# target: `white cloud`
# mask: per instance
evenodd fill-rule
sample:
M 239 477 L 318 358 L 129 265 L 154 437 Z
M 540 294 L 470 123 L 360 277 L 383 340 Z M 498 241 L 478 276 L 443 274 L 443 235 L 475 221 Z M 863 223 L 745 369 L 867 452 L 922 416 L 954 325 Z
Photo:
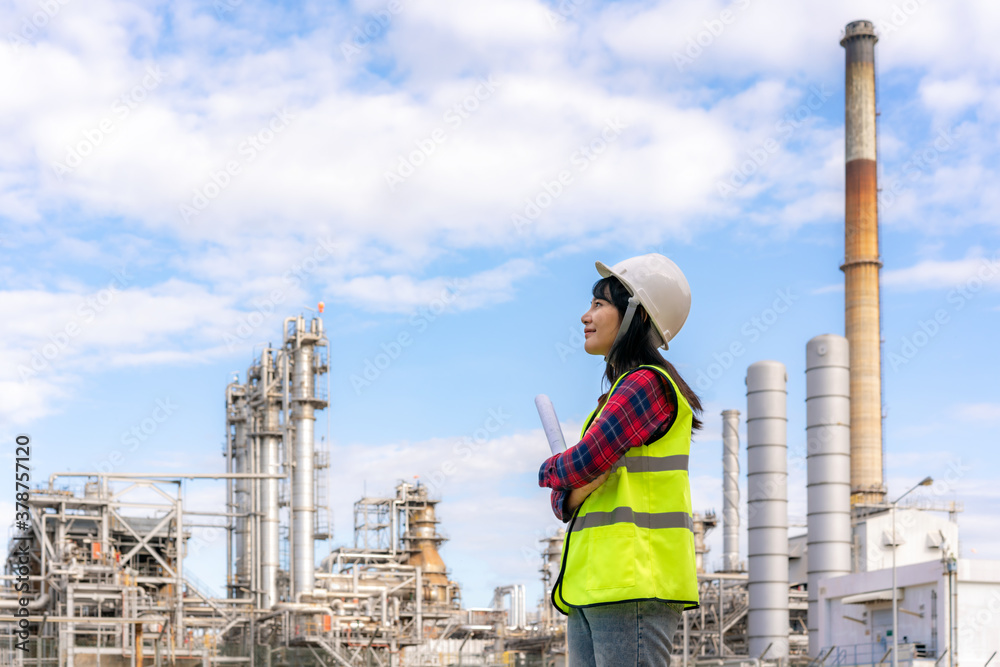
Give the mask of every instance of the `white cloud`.
M 318 45 L 329 37 L 320 30 L 297 43 L 272 45 L 265 53 L 238 50 L 225 62 L 214 61 L 193 47 L 155 63 L 131 56 L 122 27 L 66 12 L 64 22 L 82 22 L 79 32 L 114 34 L 106 43 L 90 42 L 82 53 L 71 55 L 66 43 L 56 40 L 26 50 L 12 70 L 10 86 L 29 89 L 28 100 L 7 109 L 18 128 L 15 173 L 29 174 L 33 211 L 21 196 L 22 219 L 37 219 L 55 202 L 73 203 L 94 216 L 124 216 L 146 227 L 188 239 L 208 238 L 228 247 L 237 231 L 272 229 L 277 222 L 288 234 L 334 233 L 349 242 L 362 238 L 421 249 L 438 233 L 460 245 L 500 243 L 512 246 L 526 240 L 515 234 L 509 217 L 571 161 L 579 147 L 597 137 L 608 119 L 619 115 L 629 128 L 615 145 L 589 167 L 534 227 L 541 238 L 577 236 L 608 225 L 608 220 L 702 211 L 726 148 L 730 111 L 711 115 L 635 91 L 611 91 L 565 60 L 564 45 L 546 24 L 542 5 L 518 0 L 498 5 L 485 14 L 472 8 L 415 6 L 399 15 L 390 44 L 401 50 L 427 41 L 426 29 L 451 35 L 461 49 L 483 48 L 482 29 L 517 50 L 539 49 L 551 55 L 550 67 L 539 69 L 483 52 L 482 76 L 445 74 L 417 89 L 358 91 L 348 79 L 354 68 Z M 417 150 L 438 127 L 447 137 L 422 162 L 400 187 L 390 191 L 384 176 Z M 772 81 L 724 105 L 745 114 L 766 115 L 781 87 Z M 163 69 L 163 79 L 123 119 L 115 115 L 115 101 L 131 94 L 151 65 Z M 500 83 L 487 99 L 471 99 L 477 107 L 455 127 L 445 114 L 471 98 L 487 73 Z M 265 133 L 275 111 L 284 107 L 294 115 L 286 127 L 258 150 L 246 148 L 247 135 Z M 177 29 L 182 35 L 197 34 L 213 21 L 211 15 L 190 16 L 180 11 Z M 81 165 L 59 180 L 51 166 L 85 150 Z M 178 207 L 208 204 L 185 224 Z M 133 11 L 129 18 L 145 26 L 152 18 Z M 116 63 L 109 70 L 90 67 L 91 61 Z M 242 39 L 225 26 L 218 38 Z M 228 162 L 236 162 L 239 174 L 225 175 Z M 114 129 L 94 134 L 104 118 Z M 427 54 L 419 54 L 413 68 L 426 63 Z M 96 11 L 105 22 L 111 13 Z
M 913 266 L 901 269 L 886 270 L 882 272 L 882 284 L 888 287 L 907 290 L 948 289 L 962 285 L 970 286 L 975 285 L 977 291 L 984 285 L 992 285 L 995 290 L 1000 284 L 1000 254 L 985 254 L 981 248 L 973 248 L 965 258 L 958 260 L 924 260 Z
M 960 418 L 969 420 L 993 422 L 1000 421 L 1000 403 L 977 403 L 958 406 L 957 413 Z
M 983 88 L 971 73 L 960 77 L 948 79 L 926 79 L 920 83 L 919 94 L 924 104 L 934 112 L 949 117 L 966 110 L 969 106 L 979 103 L 984 97 L 985 92 Z
M 648 218 L 662 219 L 672 234 L 688 235 L 720 208 L 714 198 L 717 180 L 728 175 L 809 87 L 826 80 L 843 61 L 836 33 L 857 11 L 890 18 L 892 2 L 809 8 L 788 1 L 767 7 L 749 3 L 615 5 L 597 10 L 580 6 L 555 29 L 548 25 L 547 4 L 510 0 L 483 9 L 456 3 L 405 6 L 355 62 L 328 45 L 341 42 L 370 17 L 331 10 L 321 26 L 295 40 L 262 43 L 253 30 L 284 19 L 280 9 L 240 7 L 229 22 L 217 22 L 214 13 L 185 3 L 173 10 L 179 49 L 157 61 L 132 49 L 133 41 L 155 39 L 159 19 L 153 10 L 97 1 L 90 12 L 63 9 L 45 36 L 9 58 L 6 84 L 25 93 L 6 103 L 11 129 L 5 196 L 8 213 L 24 221 L 41 219 L 53 206 L 77 206 L 92 216 L 121 216 L 174 238 L 215 241 L 204 257 L 244 245 L 243 232 L 283 233 L 306 237 L 329 233 L 369 254 L 372 240 L 426 261 L 441 245 L 518 245 L 545 240 L 568 242 L 618 226 L 639 230 Z M 742 202 L 765 192 L 778 199 L 774 212 L 754 219 L 793 226 L 830 217 L 836 210 L 837 181 L 806 197 L 801 193 L 841 167 L 825 139 L 810 138 L 806 145 L 783 149 L 739 195 Z M 520 210 L 616 115 L 629 125 L 623 136 L 544 212 L 526 236 L 516 234 L 509 217 Z M 733 77 L 753 74 L 754 82 L 722 93 L 699 81 L 675 81 L 667 87 L 648 72 L 658 58 L 668 81 L 675 75 L 672 54 L 728 6 L 738 19 L 712 40 L 698 66 Z M 928 63 L 941 63 L 959 27 L 937 21 L 940 11 L 927 4 L 883 37 L 881 50 L 894 53 L 914 39 L 938 49 Z M 107 117 L 115 126 L 79 167 L 59 182 L 50 167 Z M 384 178 L 439 127 L 447 137 L 399 187 L 391 191 Z M 406 65 L 396 85 L 357 85 L 365 63 L 385 57 Z M 495 77 L 499 87 L 456 127 L 445 120 L 448 111 L 468 99 L 484 76 Z M 141 83 L 149 66 L 161 67 L 164 79 L 119 120 L 111 106 Z M 274 112 L 286 107 L 295 117 L 260 150 L 240 150 L 248 135 L 265 131 Z M 602 64 L 604 43 L 631 59 L 612 74 Z M 185 224 L 178 208 L 195 203 L 197 190 L 208 206 Z M 216 196 L 214 180 L 234 160 L 241 169 Z M 989 23 L 994 10 L 971 2 L 962 10 Z M 929 75 L 925 88 L 961 79 L 943 72 Z M 223 61 L 206 48 L 207 41 L 229 48 Z M 371 12 L 382 6 L 371 2 L 356 9 Z M 823 125 L 810 123 L 810 137 Z
M 466 310 L 485 306 L 513 299 L 514 282 L 534 273 L 535 267 L 531 261 L 514 259 L 496 268 L 478 273 L 466 278 L 436 278 L 419 281 L 407 275 L 381 276 L 363 276 L 350 279 L 342 284 L 331 285 L 330 290 L 337 297 L 366 310 L 396 312 L 410 312 L 421 306 L 439 310 Z
M 39 290 L 0 290 L 0 309 L 8 315 L 0 321 L 0 356 L 5 361 L 0 368 L 0 393 L 8 398 L 0 402 L 0 415 L 17 423 L 24 423 L 50 413 L 59 400 L 72 398 L 74 386 L 81 375 L 110 366 L 178 362 L 196 362 L 227 353 L 225 335 L 236 330 L 242 314 L 232 306 L 230 299 L 213 295 L 203 287 L 173 279 L 149 288 L 131 287 L 127 270 L 97 290 L 48 292 Z
M 67 381 L 62 378 L 57 380 L 53 378 L 35 382 L 23 383 L 15 379 L 0 380 L 0 415 L 12 426 L 22 426 L 30 424 L 53 412 L 53 404 L 67 397 L 72 393 L 66 387 Z
M 56 401 L 72 398 L 75 379 L 94 370 L 107 367 L 202 363 L 249 349 L 260 340 L 276 335 L 283 313 L 299 310 L 308 282 L 328 280 L 327 300 L 349 302 L 352 308 L 364 312 L 408 312 L 419 306 L 468 311 L 512 299 L 516 283 L 536 270 L 531 261 L 515 259 L 467 277 L 414 279 L 408 275 L 344 277 L 344 271 L 369 271 L 374 268 L 413 269 L 415 264 L 396 254 L 371 254 L 366 262 L 351 258 L 356 246 L 322 237 L 310 241 L 268 240 L 246 243 L 247 255 L 232 256 L 216 249 L 181 263 L 189 270 L 210 279 L 223 290 L 176 278 L 148 286 L 138 286 L 137 268 L 126 265 L 97 279 L 95 288 L 75 280 L 59 289 L 0 289 L 0 308 L 7 316 L 0 321 L 0 354 L 6 362 L 0 372 L 0 395 L 7 395 L 0 412 L 24 424 L 51 412 Z M 88 257 L 100 254 L 91 243 L 81 243 Z

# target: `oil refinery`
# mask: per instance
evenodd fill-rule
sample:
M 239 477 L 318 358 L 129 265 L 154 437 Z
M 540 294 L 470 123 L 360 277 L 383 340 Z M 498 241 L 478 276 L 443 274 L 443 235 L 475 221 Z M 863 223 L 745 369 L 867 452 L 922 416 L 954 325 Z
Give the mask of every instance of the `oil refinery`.
M 394 667 L 461 665 L 568 667 L 565 618 L 544 598 L 529 601 L 522 583 L 496 587 L 489 607 L 468 607 L 439 550 L 445 539 L 435 507 L 442 501 L 419 482 L 382 480 L 395 494 L 361 497 L 353 504 L 353 542 L 317 557 L 316 543 L 331 538 L 328 485 L 345 471 L 331 471 L 329 442 L 317 442 L 316 413 L 329 407 L 324 380 L 332 371 L 322 317 L 286 317 L 280 345 L 263 347 L 243 376 L 224 386 L 225 473 L 71 472 L 54 474 L 27 496 L 33 534 L 27 548 L 11 540 L 0 595 L 0 664 L 29 667 L 292 666 Z M 1000 624 L 1000 561 L 958 558 L 960 502 L 903 502 L 908 493 L 890 495 L 885 484 L 881 355 L 875 65 L 876 28 L 867 20 L 848 23 L 840 42 L 846 53 L 845 147 L 845 336 L 821 332 L 804 343 L 807 393 L 789 402 L 786 366 L 778 360 L 759 360 L 746 368 L 746 403 L 722 411 L 720 516 L 705 508 L 692 516 L 699 571 L 700 607 L 685 613 L 675 644 L 675 665 L 758 667 L 762 665 L 980 667 L 993 658 Z M 215 592 L 184 568 L 193 530 L 212 518 L 226 522 L 226 590 Z M 564 535 L 561 529 L 539 542 L 537 577 L 547 593 L 558 576 Z M 224 507 L 186 506 L 182 480 L 203 479 L 226 485 Z M 806 469 L 789 470 L 787 421 L 790 408 L 806 414 Z M 807 529 L 798 535 L 788 523 L 788 489 L 792 484 L 806 489 Z M 709 572 L 705 536 L 717 527 L 723 534 L 722 568 Z M 747 498 L 740 499 L 740 418 L 745 418 Z M 26 619 L 32 639 L 27 652 L 15 650 L 20 619 Z M 740 558 L 741 515 L 747 517 L 745 561 Z M 13 583 L 26 574 L 27 591 L 16 592 Z

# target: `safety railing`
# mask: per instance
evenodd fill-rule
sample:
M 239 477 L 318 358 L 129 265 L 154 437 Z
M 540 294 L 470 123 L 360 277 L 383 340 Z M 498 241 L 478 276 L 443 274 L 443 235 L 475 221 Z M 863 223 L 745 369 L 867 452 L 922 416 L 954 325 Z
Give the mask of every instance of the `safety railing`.
M 892 664 L 892 644 L 891 639 L 887 641 L 837 646 L 833 647 L 829 646 L 821 648 L 819 655 L 826 656 L 822 663 L 823 667 L 856 667 L 867 666 L 876 667 L 880 665 L 884 666 Z M 934 658 L 934 651 L 929 649 L 925 643 L 919 642 L 898 643 L 898 663 L 904 663 L 911 664 L 915 658 Z

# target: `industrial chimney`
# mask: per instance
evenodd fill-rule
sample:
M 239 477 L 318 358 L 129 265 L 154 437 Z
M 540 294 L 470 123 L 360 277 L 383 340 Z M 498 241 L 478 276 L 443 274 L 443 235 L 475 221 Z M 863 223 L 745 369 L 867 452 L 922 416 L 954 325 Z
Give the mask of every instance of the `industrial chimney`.
M 846 338 L 825 333 L 810 340 L 806 348 L 807 482 L 807 571 L 809 656 L 816 658 L 820 652 L 820 583 L 822 579 L 851 573 L 849 371 L 849 347 Z
M 872 21 L 849 22 L 840 43 L 846 50 L 845 132 L 846 140 L 845 257 L 842 269 L 845 275 L 845 326 L 850 355 L 851 503 L 882 503 L 885 495 L 882 471 L 882 403 L 881 398 L 879 273 L 881 266 L 878 239 L 876 160 L 876 118 L 874 48 L 877 38 Z
M 778 361 L 759 361 L 749 366 L 746 375 L 747 399 L 748 567 L 748 647 L 751 657 L 773 661 L 788 659 L 789 607 L 787 476 L 787 375 L 785 366 Z

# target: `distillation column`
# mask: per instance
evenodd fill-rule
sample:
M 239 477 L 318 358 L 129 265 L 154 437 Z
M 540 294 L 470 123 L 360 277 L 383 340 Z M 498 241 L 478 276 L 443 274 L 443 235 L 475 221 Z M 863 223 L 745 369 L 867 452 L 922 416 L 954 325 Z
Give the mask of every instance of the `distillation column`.
M 739 472 L 739 436 L 738 432 L 740 411 L 736 410 L 726 410 L 722 412 L 723 424 L 723 469 L 724 475 L 723 484 L 724 498 L 723 521 L 723 571 L 734 572 L 739 571 Z
M 543 607 L 543 618 L 546 629 L 552 624 L 554 607 L 551 600 L 552 588 L 554 583 L 558 577 L 561 561 L 561 557 L 565 535 L 565 529 L 560 527 L 554 536 L 539 540 L 546 545 L 542 553 L 542 565 L 540 569 L 542 576 L 544 594 Z
M 436 526 L 438 522 L 435 516 L 435 501 L 427 500 L 425 495 L 411 498 L 411 506 L 418 505 L 409 511 L 409 524 L 408 547 L 411 555 L 407 561 L 407 565 L 420 566 L 424 575 L 425 600 L 438 603 L 449 603 L 449 582 L 446 567 L 438 551 L 438 546 L 446 539 L 437 533 Z
M 235 570 L 234 597 L 246 597 L 250 596 L 252 545 L 250 479 L 236 479 L 234 485 L 235 543 Z M 235 387 L 232 392 L 233 454 L 233 471 L 238 474 L 251 473 L 249 433 L 249 413 L 244 387 Z
M 315 564 L 314 551 L 315 529 L 315 415 L 315 409 L 326 407 L 326 401 L 317 397 L 315 376 L 321 370 L 316 358 L 316 345 L 326 345 L 320 318 L 313 318 L 307 327 L 304 317 L 286 319 L 286 353 L 292 356 L 292 411 L 291 420 L 294 431 L 292 453 L 292 562 L 293 595 L 313 592 Z M 288 331 L 288 322 L 295 322 L 294 331 Z
M 880 316 L 879 272 L 882 265 L 879 250 L 877 207 L 876 146 L 876 104 L 874 46 L 878 39 L 871 21 L 856 21 L 847 25 L 840 44 L 846 49 L 845 134 L 846 139 L 845 260 L 841 268 L 845 275 L 845 328 L 850 350 L 851 503 L 882 503 L 885 495 L 882 471 L 882 430 Z
M 280 385 L 277 381 L 279 375 L 276 371 L 279 361 L 271 348 L 262 351 L 261 364 L 260 389 L 263 400 L 260 439 L 260 473 L 272 475 L 280 475 L 279 444 L 281 436 L 280 413 Z M 261 571 L 262 607 L 269 608 L 278 601 L 277 583 L 280 555 L 279 504 L 279 480 L 275 478 L 260 479 L 261 529 Z
M 806 348 L 807 476 L 807 516 L 808 620 L 809 656 L 816 657 L 820 651 L 819 640 L 820 609 L 818 602 L 821 579 L 851 573 L 850 470 L 850 381 L 848 340 L 843 337 L 825 333 L 809 341 Z
M 746 377 L 747 393 L 748 501 L 748 555 L 749 583 L 748 637 L 750 657 L 770 660 L 787 659 L 789 652 L 788 635 L 789 627 L 787 477 L 787 373 L 784 365 L 776 361 L 760 361 L 749 366 Z

